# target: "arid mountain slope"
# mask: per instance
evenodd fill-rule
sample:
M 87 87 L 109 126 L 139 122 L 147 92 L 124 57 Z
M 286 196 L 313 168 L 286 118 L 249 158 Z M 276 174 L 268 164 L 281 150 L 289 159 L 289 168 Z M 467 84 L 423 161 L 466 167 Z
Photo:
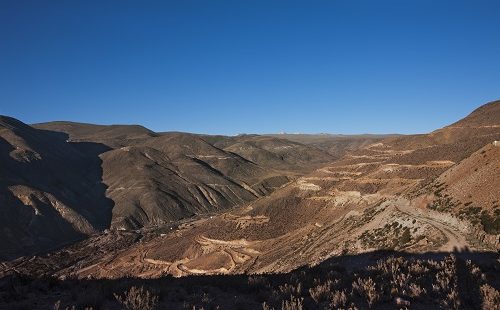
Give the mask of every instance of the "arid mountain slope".
M 399 135 L 372 135 L 368 134 L 360 135 L 344 135 L 322 134 L 275 134 L 270 136 L 285 139 L 307 145 L 314 146 L 327 152 L 337 159 L 340 158 L 349 152 L 359 149 L 378 142 L 389 137 L 395 137 Z
M 234 137 L 230 137 L 223 140 L 214 142 L 214 146 L 220 147 L 227 151 L 237 154 L 246 159 L 259 165 L 270 168 L 287 171 L 291 170 L 304 171 L 310 170 L 311 167 L 319 166 L 334 159 L 329 154 L 322 150 L 313 146 L 309 146 L 296 142 L 278 137 L 274 137 L 253 135 L 242 135 Z
M 462 204 L 470 204 L 473 202 L 485 209 L 493 209 L 500 206 L 500 202 L 496 200 L 500 186 L 500 141 L 496 143 L 490 143 L 448 170 L 437 179 L 437 183 L 445 185 L 444 193 L 457 200 Z
M 282 139 L 256 136 L 248 137 L 212 137 L 181 133 L 155 133 L 141 126 L 115 125 L 108 126 L 66 122 L 37 124 L 32 127 L 12 118 L 2 116 L 0 135 L 0 156 L 2 160 L 0 186 L 5 237 L 2 243 L 0 257 L 5 259 L 45 250 L 108 229 L 137 229 L 143 227 L 165 224 L 199 214 L 210 214 L 244 204 L 264 196 L 317 166 L 332 160 L 330 155 L 318 149 Z M 244 148 L 230 149 L 243 143 L 253 146 L 250 153 Z M 227 150 L 216 143 L 225 140 Z
M 496 141 L 485 146 L 445 172 L 431 184 L 429 192 L 431 192 L 429 207 L 436 210 L 453 214 L 474 224 L 475 230 L 479 238 L 490 242 L 498 244 L 500 231 L 500 199 L 499 195 L 500 181 L 500 143 Z
M 448 126 L 448 127 L 488 127 L 499 128 L 499 121 L 498 117 L 500 114 L 500 101 L 493 101 L 483 105 L 475 110 L 468 116 Z
M 84 141 L 104 144 L 113 149 L 100 155 L 103 171 L 103 182 L 109 187 L 105 195 L 113 200 L 114 204 L 111 228 L 134 229 L 146 226 L 166 223 L 202 213 L 211 213 L 227 209 L 253 200 L 268 194 L 297 176 L 321 164 L 332 160 L 331 156 L 323 151 L 286 140 L 274 138 L 265 138 L 265 143 L 260 143 L 260 136 L 244 137 L 213 137 L 184 133 L 154 133 L 140 126 L 107 126 L 60 122 L 37 124 L 37 128 L 44 128 L 67 133 L 72 141 Z M 242 147 L 235 151 L 230 147 L 241 143 L 246 143 L 266 146 L 252 149 L 252 157 Z M 217 144 L 224 140 L 227 150 Z
M 56 122 L 34 124 L 33 127 L 40 129 L 51 131 L 62 132 L 68 135 L 70 141 L 78 142 L 78 141 L 102 143 L 114 148 L 126 145 L 128 144 L 130 140 L 145 139 L 159 135 L 144 127 L 137 125 L 100 125 L 81 123 L 62 121 L 58 121 Z
M 188 217 L 200 213 L 209 213 L 227 209 L 236 205 L 254 200 L 259 195 L 249 187 L 245 188 L 240 184 L 204 162 L 186 156 L 172 160 L 168 155 L 154 148 L 130 146 L 107 152 L 101 155 L 103 161 L 104 181 L 109 187 L 105 194 L 115 202 L 113 210 L 112 228 L 122 228 L 127 229 L 166 223 Z
M 134 234 L 143 242 L 132 242 L 125 248 L 111 254 L 79 260 L 78 266 L 72 265 L 50 269 L 58 275 L 89 276 L 118 278 L 123 276 L 156 277 L 168 274 L 177 276 L 195 274 L 286 272 L 305 264 L 317 264 L 332 256 L 361 253 L 382 249 L 419 253 L 427 251 L 447 252 L 468 249 L 494 252 L 498 247 L 498 200 L 498 147 L 492 142 L 500 139 L 500 129 L 490 123 L 486 128 L 480 123 L 465 130 L 447 127 L 426 135 L 387 138 L 348 153 L 341 158 L 296 179 L 266 196 L 247 203 L 241 207 L 209 217 L 197 217 L 169 226 L 161 226 Z M 225 139 L 213 138 L 221 149 L 231 149 L 235 144 Z M 66 251 L 77 257 L 84 255 L 86 246 L 75 246 Z M 481 113 L 495 114 L 499 103 L 486 105 Z M 95 242 L 105 242 L 107 236 L 96 237 Z M 471 206 L 479 209 L 468 212 Z
M 460 160 L 468 156 L 481 147 L 498 138 L 499 127 L 500 101 L 493 101 L 482 106 L 463 119 L 449 126 L 437 130 L 429 134 L 425 134 L 390 138 L 385 140 L 383 144 L 399 150 L 415 150 L 419 152 L 407 156 L 414 157 L 422 153 L 435 154 L 439 153 L 441 157 L 455 158 L 455 160 Z
M 101 181 L 101 161 L 97 155 L 109 148 L 98 143 L 68 143 L 66 135 L 59 133 L 35 129 L 12 118 L 1 116 L 0 121 L 0 221 L 3 235 L 0 241 L 0 257 L 3 259 L 54 247 L 109 227 L 111 216 L 112 201 L 106 198 L 104 194 L 106 187 Z
M 157 277 L 168 274 L 175 275 L 287 272 L 306 264 L 317 264 L 331 257 L 387 249 L 416 253 L 427 252 L 450 252 L 455 250 L 498 251 L 498 210 L 499 192 L 494 190 L 498 181 L 498 147 L 494 140 L 500 140 L 500 128 L 495 125 L 476 124 L 465 129 L 446 127 L 426 135 L 387 138 L 348 153 L 340 159 L 325 164 L 306 175 L 298 176 L 265 196 L 240 203 L 239 207 L 206 216 L 201 215 L 176 222 L 154 225 L 141 230 L 105 233 L 62 250 L 53 255 L 71 257 L 75 260 L 62 265 L 45 256 L 25 264 L 23 259 L 5 265 L 6 270 L 36 267 L 39 273 L 60 276 L 118 278 L 126 276 Z M 141 156 L 157 162 L 152 171 L 169 167 L 169 179 L 176 180 L 175 169 L 168 163 L 183 163 L 186 158 L 201 160 L 225 178 L 231 172 L 216 167 L 226 160 L 218 157 L 225 155 L 235 161 L 261 166 L 244 153 L 236 154 L 237 147 L 228 152 L 233 145 L 248 145 L 245 140 L 235 143 L 229 138 L 216 137 L 204 138 L 186 149 L 185 142 L 188 136 L 157 136 L 150 141 L 176 140 L 175 147 L 171 151 L 161 143 L 141 141 L 125 150 L 118 149 L 102 154 L 104 171 L 107 162 L 112 163 L 114 156 L 125 156 L 129 162 L 118 157 L 117 162 L 135 168 Z M 180 179 L 177 191 L 193 189 L 188 184 L 199 184 L 199 179 L 183 183 Z M 488 114 L 495 114 L 499 101 L 478 111 Z M 101 250 L 97 255 L 89 255 L 89 247 L 95 243 Z M 109 240 L 122 240 L 124 247 L 115 248 Z M 237 173 L 229 179 L 238 184 L 242 181 Z M 262 140 L 250 142 L 263 149 Z M 190 178 L 196 177 L 197 168 L 189 172 Z M 211 158 L 209 163 L 200 158 Z M 157 177 L 145 176 L 144 180 Z

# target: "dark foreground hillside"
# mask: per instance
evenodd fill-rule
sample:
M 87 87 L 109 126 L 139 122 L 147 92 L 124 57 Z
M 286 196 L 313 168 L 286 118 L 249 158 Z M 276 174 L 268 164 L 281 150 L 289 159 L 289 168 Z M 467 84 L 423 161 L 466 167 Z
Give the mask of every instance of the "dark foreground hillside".
M 153 279 L 124 278 L 113 280 L 77 279 L 45 277 L 36 278 L 13 272 L 0 279 L 0 309 L 7 309 L 371 309 L 498 309 L 500 304 L 498 255 L 494 253 L 443 253 L 409 254 L 398 252 L 380 251 L 356 255 L 337 257 L 314 267 L 305 267 L 286 274 L 192 276 L 179 278 L 165 277 Z

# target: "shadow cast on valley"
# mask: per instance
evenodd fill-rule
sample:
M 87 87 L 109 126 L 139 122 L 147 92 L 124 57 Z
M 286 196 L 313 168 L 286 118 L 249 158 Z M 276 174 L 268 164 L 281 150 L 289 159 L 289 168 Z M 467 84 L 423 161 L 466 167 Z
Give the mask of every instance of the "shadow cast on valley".
M 84 238 L 87 234 L 109 228 L 111 221 L 111 212 L 114 204 L 112 200 L 106 197 L 106 186 L 103 182 L 102 160 L 98 156 L 111 149 L 103 144 L 84 142 L 70 142 L 67 134 L 52 131 L 21 127 L 11 130 L 15 135 L 21 138 L 28 147 L 13 145 L 0 136 L 0 172 L 2 176 L 0 180 L 0 222 L 6 236 L 0 243 L 0 260 L 13 259 L 20 256 L 33 254 L 54 249 L 66 243 Z M 10 236 L 23 236 L 16 239 Z
M 499 299 L 498 252 L 479 252 L 429 253 L 415 254 L 391 251 L 377 251 L 363 254 L 334 257 L 316 266 L 305 266 L 289 273 L 253 275 L 210 275 L 175 278 L 168 276 L 156 279 L 125 278 L 117 279 L 77 279 L 66 277 L 45 277 L 37 278 L 13 272 L 0 279 L 0 305 L 9 307 L 29 304 L 30 308 L 45 308 L 57 304 L 62 308 L 74 306 L 78 309 L 89 307 L 96 309 L 120 309 L 127 300 L 139 306 L 127 309 L 153 309 L 155 304 L 159 309 L 341 309 L 392 309 L 396 308 L 427 309 L 434 308 L 457 309 L 487 309 Z

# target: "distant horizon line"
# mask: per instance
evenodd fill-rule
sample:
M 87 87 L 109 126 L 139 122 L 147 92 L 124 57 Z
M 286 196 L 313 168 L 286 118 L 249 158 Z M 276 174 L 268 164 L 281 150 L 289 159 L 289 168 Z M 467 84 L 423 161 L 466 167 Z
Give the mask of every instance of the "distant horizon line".
M 230 137 L 249 135 L 272 136 L 300 135 L 315 136 L 351 137 L 354 136 L 399 136 L 412 135 L 425 134 L 430 132 L 412 133 L 371 133 L 367 132 L 361 133 L 342 133 L 320 132 L 298 132 L 300 131 L 291 132 L 283 131 L 259 133 L 255 132 L 243 132 L 230 134 L 197 132 L 177 130 L 165 130 L 157 131 L 137 123 L 95 123 L 66 120 L 58 120 L 30 123 L 26 123 L 22 120 L 16 117 L 3 114 L 0 114 L 0 117 L 6 117 L 13 118 L 30 126 L 54 123 L 81 124 L 79 125 L 102 126 L 138 126 L 157 134 L 181 133 L 197 135 L 220 136 L 232 136 Z M 438 128 L 433 130 L 440 129 Z

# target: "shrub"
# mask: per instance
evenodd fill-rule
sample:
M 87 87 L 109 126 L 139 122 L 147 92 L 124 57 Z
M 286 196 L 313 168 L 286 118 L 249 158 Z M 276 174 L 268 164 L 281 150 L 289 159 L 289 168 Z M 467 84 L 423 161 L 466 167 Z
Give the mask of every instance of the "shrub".
M 291 297 L 289 301 L 287 300 L 282 301 L 282 310 L 303 310 L 303 298 L 296 298 L 292 296 Z
M 331 301 L 330 306 L 334 308 L 338 308 L 346 306 L 348 301 L 345 291 L 334 291 L 333 294 Z
M 481 214 L 481 223 L 486 233 L 495 235 L 496 234 L 500 233 L 500 217 L 495 216 L 494 218 L 485 211 Z
M 370 306 L 370 309 L 380 298 L 380 296 L 377 291 L 376 288 L 375 282 L 370 278 L 365 279 L 359 278 L 358 277 L 357 281 L 353 282 L 352 286 L 354 290 L 355 290 L 361 295 L 365 297 L 366 297 L 368 305 Z
M 482 309 L 486 310 L 489 309 L 500 309 L 500 292 L 494 288 L 487 284 L 485 284 L 481 286 L 481 293 L 483 301 L 482 302 Z
M 119 295 L 115 294 L 114 295 L 117 300 L 122 306 L 124 309 L 131 310 L 152 310 L 156 309 L 158 302 L 159 297 L 154 295 L 143 287 L 138 288 L 133 285 L 129 290 L 124 293 L 123 297 Z
M 309 289 L 309 292 L 314 301 L 317 303 L 328 301 L 332 298 L 331 288 L 332 284 L 332 281 L 328 280 L 326 283 L 318 285 Z
M 296 286 L 286 283 L 283 285 L 279 286 L 279 289 L 282 295 L 293 295 L 297 296 L 301 295 L 302 291 L 302 283 L 299 282 Z
M 399 241 L 400 241 L 400 245 L 402 246 L 410 242 L 411 238 L 411 234 L 409 228 L 405 228 Z
M 413 283 L 409 285 L 409 293 L 408 295 L 413 298 L 417 298 L 426 293 L 426 292 L 425 288 L 423 288 L 416 284 Z
M 262 305 L 262 309 L 265 310 L 272 310 L 275 309 L 271 307 L 265 302 L 263 302 Z
M 441 270 L 437 272 L 435 277 L 435 281 L 432 285 L 434 291 L 441 295 L 445 297 L 442 303 L 445 308 L 454 309 L 459 309 L 461 304 L 460 297 L 458 293 L 458 282 L 456 270 L 457 263 L 457 259 L 454 255 L 450 255 L 437 265 L 441 265 Z

